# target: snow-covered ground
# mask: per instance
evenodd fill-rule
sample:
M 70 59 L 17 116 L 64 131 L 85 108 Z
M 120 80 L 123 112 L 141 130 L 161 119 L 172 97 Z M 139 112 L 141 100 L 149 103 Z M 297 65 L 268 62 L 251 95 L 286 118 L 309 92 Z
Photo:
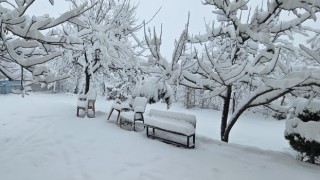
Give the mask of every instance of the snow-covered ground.
M 165 179 L 202 180 L 210 179 L 221 180 L 250 179 L 259 180 L 282 179 L 293 179 L 318 180 L 320 176 L 320 167 L 300 162 L 294 159 L 294 153 L 283 136 L 284 122 L 271 119 L 266 119 L 260 115 L 251 114 L 243 116 L 235 126 L 230 137 L 230 143 L 226 144 L 219 141 L 219 128 L 220 112 L 198 109 L 186 110 L 175 104 L 170 110 L 193 114 L 197 116 L 196 149 L 186 149 L 180 148 L 147 138 L 144 131 L 140 132 L 127 131 L 118 127 L 115 123 L 116 113 L 112 116 L 111 120 L 106 121 L 107 112 L 112 103 L 101 98 L 97 100 L 96 107 L 97 111 L 96 118 L 76 118 L 76 96 L 56 94 L 33 94 L 23 99 L 16 95 L 0 95 L 0 180 L 93 180 L 118 179 L 161 180 Z M 163 110 L 167 107 L 163 103 L 153 105 L 147 105 L 147 109 L 154 108 Z

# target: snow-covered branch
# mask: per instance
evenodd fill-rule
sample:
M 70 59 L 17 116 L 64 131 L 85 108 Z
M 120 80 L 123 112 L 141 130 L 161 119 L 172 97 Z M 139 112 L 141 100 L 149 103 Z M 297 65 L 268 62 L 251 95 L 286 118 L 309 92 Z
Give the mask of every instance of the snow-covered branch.
M 252 107 L 265 105 L 290 92 L 299 90 L 312 89 L 316 91 L 320 84 L 317 69 L 308 71 L 295 68 L 296 64 L 292 61 L 299 55 L 299 49 L 292 44 L 295 34 L 307 35 L 309 31 L 318 32 L 313 28 L 303 26 L 307 20 L 315 20 L 320 8 L 320 1 L 306 0 L 271 0 L 263 3 L 267 6 L 260 5 L 253 10 L 248 7 L 250 0 L 203 0 L 203 5 L 214 6 L 217 21 L 206 25 L 206 32 L 199 35 L 189 35 L 187 29 L 182 32 L 173 54 L 171 68 L 163 65 L 163 74 L 175 83 L 197 89 L 205 89 L 210 90 L 212 95 L 223 98 L 224 104 L 221 129 L 222 141 L 228 141 L 230 130 L 244 111 Z M 146 36 L 152 58 L 160 64 L 164 60 L 160 55 L 159 41 L 157 37 Z M 319 62 L 319 56 L 301 44 L 303 50 Z M 294 14 L 289 18 L 282 18 L 288 14 Z M 247 13 L 247 22 L 243 17 Z M 190 50 L 194 46 L 198 50 Z
M 48 31 L 68 21 L 73 21 L 78 16 L 86 10 L 86 4 L 84 4 L 63 14 L 57 18 L 52 18 L 47 15 L 41 16 L 34 16 L 30 17 L 24 13 L 36 1 L 32 0 L 28 1 L 22 0 L 16 0 L 15 3 L 7 1 L 3 2 L 11 5 L 6 8 L 0 5 L 1 33 L 0 41 L 1 47 L 1 57 L 3 57 L 0 61 L 5 61 L 12 64 L 14 68 L 20 67 L 29 71 L 32 73 L 35 66 L 39 64 L 43 64 L 56 58 L 62 55 L 62 52 L 54 49 L 59 46 L 64 46 L 67 44 L 76 44 L 81 42 L 79 40 L 70 36 L 58 34 L 49 34 Z M 13 71 L 9 68 L 4 66 L 0 63 L 1 72 L 9 79 L 17 79 L 17 76 L 22 75 L 18 73 L 9 73 Z M 65 78 L 65 76 L 57 77 L 47 74 L 47 77 L 41 82 L 48 83 Z M 49 1 L 53 5 L 55 1 L 51 0 Z

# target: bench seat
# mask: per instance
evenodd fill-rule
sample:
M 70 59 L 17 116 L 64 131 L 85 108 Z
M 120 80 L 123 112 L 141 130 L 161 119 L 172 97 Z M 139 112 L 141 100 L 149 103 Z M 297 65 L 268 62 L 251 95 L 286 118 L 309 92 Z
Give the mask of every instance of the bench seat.
M 183 134 L 188 136 L 194 134 L 195 134 L 195 129 L 193 125 L 182 120 L 172 120 L 171 118 L 165 117 L 146 117 L 145 120 L 144 124 L 147 126 L 154 127 L 156 127 L 170 131 L 176 132 L 180 134 Z
M 145 118 L 144 125 L 146 127 L 146 131 L 147 137 L 151 137 L 168 143 L 173 144 L 187 148 L 194 148 L 195 146 L 195 139 L 196 121 L 196 117 L 193 115 L 184 114 L 184 113 L 164 111 L 159 110 L 151 109 Z M 187 143 L 181 143 L 176 140 L 171 139 L 173 138 L 164 137 L 160 137 L 158 133 L 157 132 L 157 135 L 155 130 L 159 130 L 168 133 L 172 133 L 178 135 L 187 137 Z M 149 128 L 151 128 L 153 134 L 149 134 Z M 192 138 L 192 143 L 190 142 L 190 138 Z

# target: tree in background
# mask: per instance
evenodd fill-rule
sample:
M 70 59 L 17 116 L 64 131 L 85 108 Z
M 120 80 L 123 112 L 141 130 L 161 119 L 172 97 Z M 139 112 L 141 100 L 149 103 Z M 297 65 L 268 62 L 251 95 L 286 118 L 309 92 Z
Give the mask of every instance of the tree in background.
M 319 69 L 291 65 L 291 61 L 299 50 L 289 41 L 298 33 L 305 35 L 311 29 L 302 26 L 308 19 L 315 20 L 320 7 L 320 2 L 309 0 L 295 0 L 291 1 L 279 0 L 267 1 L 264 9 L 262 4 L 254 10 L 248 9 L 248 1 L 240 0 L 231 1 L 227 0 L 216 1 L 212 0 L 205 0 L 203 4 L 213 6 L 219 23 L 206 24 L 206 33 L 194 36 L 189 35 L 187 25 L 176 44 L 171 63 L 166 62 L 160 53 L 161 38 L 157 38 L 155 31 L 149 47 L 152 58 L 162 69 L 162 78 L 172 84 L 180 84 L 191 88 L 208 90 L 207 97 L 220 97 L 223 101 L 223 107 L 221 123 L 221 141 L 229 142 L 229 135 L 232 128 L 238 120 L 242 113 L 251 108 L 264 105 L 268 105 L 273 101 L 286 94 L 301 89 L 312 91 L 317 91 L 320 84 L 320 78 Z M 290 19 L 281 18 L 289 13 L 294 16 Z M 199 45 L 203 46 L 203 50 L 199 50 Z
M 69 36 L 58 34 L 52 29 L 68 21 L 76 24 L 81 22 L 76 17 L 87 10 L 85 7 L 86 3 L 63 14 L 57 18 L 52 18 L 47 15 L 30 17 L 26 15 L 26 11 L 35 1 L 16 0 L 15 3 L 7 1 L 1 2 L 0 9 L 0 16 L 1 22 L 0 26 L 1 30 L 0 45 L 0 74 L 11 80 L 19 79 L 23 82 L 25 71 L 32 75 L 33 82 L 49 83 L 69 77 L 66 73 L 60 76 L 54 76 L 49 73 L 48 67 L 42 64 L 55 59 L 64 53 L 56 49 L 56 47 L 80 43 L 79 39 L 73 38 Z M 20 92 L 24 93 L 25 90 L 22 82 Z M 50 2 L 53 6 L 54 1 L 50 0 Z
M 109 86 L 105 83 L 111 83 L 105 79 L 111 78 L 112 74 L 119 74 L 123 85 L 129 83 L 135 84 L 139 78 L 138 76 L 141 72 L 139 68 L 139 61 L 138 57 L 142 48 L 140 41 L 136 37 L 134 33 L 141 28 L 141 25 L 136 25 L 136 21 L 135 16 L 136 6 L 133 6 L 129 0 L 125 0 L 117 1 L 113 0 L 109 1 L 100 1 L 92 0 L 88 3 L 94 7 L 82 14 L 79 18 L 83 23 L 69 26 L 64 26 L 64 32 L 83 40 L 83 44 L 70 47 L 69 53 L 65 53 L 67 59 L 69 59 L 75 64 L 83 69 L 84 77 L 84 85 L 83 92 L 87 93 L 92 83 L 96 86 L 103 84 L 104 89 Z M 69 0 L 75 8 L 79 7 L 79 1 L 74 0 Z M 86 1 L 80 1 L 81 2 L 88 2 Z

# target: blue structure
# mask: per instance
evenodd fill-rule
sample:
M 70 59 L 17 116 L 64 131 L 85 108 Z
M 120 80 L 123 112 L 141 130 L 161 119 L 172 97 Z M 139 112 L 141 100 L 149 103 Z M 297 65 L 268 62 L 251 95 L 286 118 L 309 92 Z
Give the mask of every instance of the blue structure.
M 12 92 L 12 89 L 19 89 L 20 87 L 21 81 L 10 81 L 6 80 L 4 81 L 0 81 L 0 94 L 7 94 Z

